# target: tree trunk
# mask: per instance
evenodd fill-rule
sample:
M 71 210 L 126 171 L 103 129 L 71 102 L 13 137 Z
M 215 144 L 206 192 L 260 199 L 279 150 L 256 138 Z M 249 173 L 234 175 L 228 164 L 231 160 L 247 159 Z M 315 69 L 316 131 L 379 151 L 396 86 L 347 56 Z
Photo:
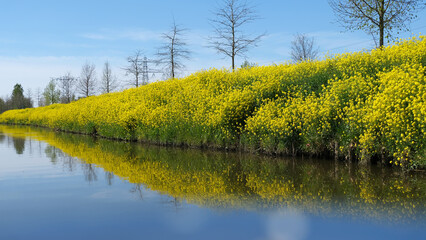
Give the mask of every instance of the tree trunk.
M 338 142 L 336 141 L 334 141 L 334 155 L 335 161 L 338 161 L 339 153 L 339 149 Z
M 233 55 L 232 58 L 232 68 L 233 72 L 235 68 L 235 64 L 234 61 L 235 55 Z
M 235 28 L 233 23 L 232 26 L 232 71 L 234 71 L 235 67 L 235 54 L 236 56 L 235 49 Z
M 384 22 L 384 4 L 385 6 L 384 0 L 383 0 L 379 3 L 381 4 L 379 11 L 380 12 L 379 17 L 379 22 L 380 40 L 379 46 L 381 49 L 384 45 L 384 27 L 385 29 Z
M 171 76 L 173 80 L 175 77 L 175 73 L 174 66 L 175 68 L 174 57 L 174 39 L 172 39 L 171 52 Z

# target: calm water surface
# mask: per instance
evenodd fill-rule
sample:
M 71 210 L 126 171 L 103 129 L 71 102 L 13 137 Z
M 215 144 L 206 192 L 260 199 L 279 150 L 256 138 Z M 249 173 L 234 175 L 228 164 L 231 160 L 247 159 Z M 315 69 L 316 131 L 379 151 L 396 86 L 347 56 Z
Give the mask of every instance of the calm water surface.
M 98 139 L 87 136 L 58 133 L 38 128 L 0 126 L 0 239 L 170 239 L 426 239 L 426 178 L 424 173 L 404 173 L 393 169 L 334 162 L 329 160 L 323 160 L 282 158 L 278 159 L 243 154 L 157 147 Z

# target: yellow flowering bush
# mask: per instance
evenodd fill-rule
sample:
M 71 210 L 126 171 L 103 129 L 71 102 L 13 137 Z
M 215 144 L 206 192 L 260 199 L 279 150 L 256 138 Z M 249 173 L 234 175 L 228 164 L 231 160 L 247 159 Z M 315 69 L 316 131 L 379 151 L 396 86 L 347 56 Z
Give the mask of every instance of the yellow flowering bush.
M 196 73 L 182 79 L 173 79 L 119 92 L 90 97 L 68 104 L 58 104 L 40 108 L 8 111 L 0 115 L 0 123 L 37 125 L 65 131 L 99 135 L 105 137 L 136 141 L 147 141 L 162 144 L 187 145 L 250 149 L 276 153 L 295 154 L 299 153 L 318 154 L 329 153 L 348 158 L 354 156 L 366 161 L 374 157 L 405 167 L 426 167 L 425 132 L 425 89 L 426 41 L 424 35 L 410 39 L 400 41 L 391 46 L 366 52 L 336 55 L 321 61 L 312 61 L 293 64 L 254 67 L 235 71 L 213 69 Z

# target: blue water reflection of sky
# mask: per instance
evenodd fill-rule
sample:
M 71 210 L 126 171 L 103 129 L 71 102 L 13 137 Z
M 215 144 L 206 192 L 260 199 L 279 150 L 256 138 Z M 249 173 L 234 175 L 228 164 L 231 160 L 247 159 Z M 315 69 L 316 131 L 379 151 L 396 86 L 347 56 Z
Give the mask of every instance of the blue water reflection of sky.
M 426 230 L 414 225 L 394 225 L 342 217 L 332 218 L 311 215 L 292 209 L 279 209 L 260 212 L 247 210 L 225 209 L 211 209 L 175 200 L 171 197 L 130 183 L 117 177 L 107 180 L 108 175 L 100 168 L 93 167 L 93 176 L 91 182 L 85 175 L 84 164 L 78 163 L 72 172 L 68 171 L 63 164 L 54 164 L 44 155 L 44 150 L 48 145 L 43 143 L 38 153 L 36 147 L 31 153 L 29 144 L 38 145 L 36 141 L 30 142 L 27 138 L 23 154 L 17 154 L 11 141 L 0 141 L 0 214 L 0 239 L 104 239 L 251 239 L 400 239 L 421 239 L 426 235 Z

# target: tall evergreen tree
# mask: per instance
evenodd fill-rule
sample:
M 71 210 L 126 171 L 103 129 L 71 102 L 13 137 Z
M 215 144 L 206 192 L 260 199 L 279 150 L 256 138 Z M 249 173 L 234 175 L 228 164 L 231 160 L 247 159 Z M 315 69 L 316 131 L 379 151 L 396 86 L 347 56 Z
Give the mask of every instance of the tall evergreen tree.
M 12 92 L 12 95 L 8 103 L 7 104 L 10 109 L 19 109 L 30 108 L 32 107 L 32 103 L 30 98 L 26 98 L 24 95 L 24 90 L 21 84 L 15 84 L 14 88 Z

